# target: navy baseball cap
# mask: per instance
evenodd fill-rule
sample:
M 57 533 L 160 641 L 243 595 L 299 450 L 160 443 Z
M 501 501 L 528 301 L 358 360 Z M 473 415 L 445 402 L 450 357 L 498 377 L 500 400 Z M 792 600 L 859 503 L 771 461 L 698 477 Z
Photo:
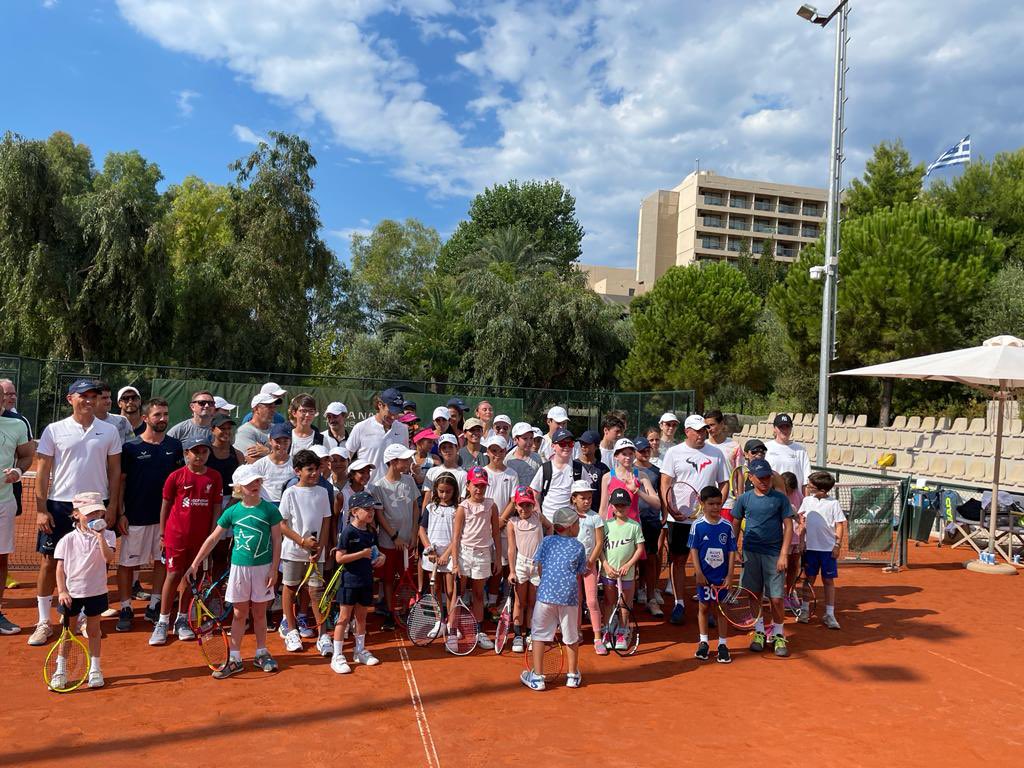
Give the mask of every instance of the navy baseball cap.
M 372 494 L 364 491 L 353 494 L 350 498 L 348 506 L 350 510 L 357 508 L 374 508 L 375 504 L 375 500 Z
M 450 408 L 454 407 L 464 411 L 468 410 L 468 409 L 463 400 L 457 397 L 454 397 L 448 400 L 447 405 Z
M 400 391 L 395 388 L 390 388 L 385 390 L 381 394 L 381 400 L 388 408 L 391 413 L 397 415 L 402 413 L 404 408 L 405 400 Z
M 210 437 L 198 435 L 200 436 L 193 436 L 185 439 L 182 444 L 185 451 L 191 450 L 197 447 L 206 446 L 208 449 L 213 447 L 209 438 Z
M 292 425 L 289 423 L 274 423 L 269 432 L 269 438 L 274 439 L 291 438 L 292 434 Z
M 650 444 L 646 437 L 636 437 L 633 441 L 636 451 L 641 451 L 646 450 L 651 448 Z
M 772 468 L 768 462 L 764 459 L 753 459 L 748 466 L 748 470 L 752 476 L 760 478 L 772 476 L 773 472 Z
M 230 415 L 224 414 L 216 414 L 211 421 L 211 427 L 215 428 L 225 424 L 231 424 L 235 426 L 236 422 Z
M 601 439 L 598 433 L 594 430 L 586 430 L 579 438 L 579 442 L 583 444 L 594 445 L 600 443 Z
M 403 405 L 403 409 L 414 412 L 414 414 L 417 410 L 417 405 L 414 401 L 408 400 L 404 400 Z
M 575 438 L 572 432 L 565 428 L 559 428 L 551 435 L 551 440 L 552 444 L 555 444 L 565 440 L 574 440 Z
M 82 378 L 71 383 L 67 391 L 67 395 L 76 394 L 83 394 L 89 391 L 94 391 L 98 393 L 100 391 L 98 382 L 92 379 Z
M 623 488 L 616 488 L 611 494 L 609 498 L 609 503 L 614 506 L 622 505 L 626 506 L 630 506 L 632 501 L 629 493 Z

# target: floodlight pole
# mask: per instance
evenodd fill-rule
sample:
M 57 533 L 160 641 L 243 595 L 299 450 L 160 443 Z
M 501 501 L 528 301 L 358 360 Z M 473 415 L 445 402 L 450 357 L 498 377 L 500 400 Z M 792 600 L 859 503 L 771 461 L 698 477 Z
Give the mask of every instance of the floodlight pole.
M 845 89 L 847 66 L 847 55 L 849 2 L 844 0 L 826 17 L 816 17 L 809 20 L 823 27 L 838 14 L 834 77 L 834 91 L 825 238 L 825 268 L 822 304 L 819 375 L 817 462 L 819 466 L 827 466 L 828 417 L 829 409 L 829 376 L 830 362 L 835 356 L 835 323 L 840 231 L 840 203 L 846 94 Z

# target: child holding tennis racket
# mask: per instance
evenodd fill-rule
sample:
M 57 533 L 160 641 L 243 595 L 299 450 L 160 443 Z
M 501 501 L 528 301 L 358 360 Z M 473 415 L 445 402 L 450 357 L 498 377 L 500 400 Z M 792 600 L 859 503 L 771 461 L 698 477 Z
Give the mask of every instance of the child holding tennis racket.
M 587 568 L 580 578 L 587 605 L 594 637 L 594 647 L 596 655 L 608 655 L 608 650 L 602 641 L 601 624 L 601 608 L 598 593 L 599 564 L 604 544 L 604 522 L 592 505 L 594 492 L 588 481 L 582 480 L 573 483 L 571 491 L 570 502 L 579 519 L 579 531 L 576 538 L 583 544 L 587 560 Z
M 842 540 L 846 533 L 847 521 L 838 499 L 828 497 L 836 481 L 829 472 L 817 471 L 810 474 L 808 480 L 811 493 L 802 502 L 799 512 L 805 534 L 805 570 L 808 581 L 813 585 L 820 571 L 825 592 L 825 612 L 822 622 L 827 628 L 838 630 L 840 626 L 834 614 L 836 593 L 835 580 L 838 576 L 837 560 Z M 809 604 L 803 602 L 798 619 L 802 624 L 809 621 Z
M 453 527 L 459 488 L 458 480 L 453 473 L 443 472 L 434 477 L 432 501 L 425 507 L 420 519 L 419 528 L 419 538 L 425 554 L 421 561 L 423 571 L 430 573 L 434 572 L 445 575 L 443 585 L 450 602 L 454 595 L 454 581 L 451 574 L 452 544 Z M 439 619 L 427 634 L 431 639 L 436 638 L 441 631 L 441 623 Z
M 737 550 L 736 541 L 731 524 L 722 518 L 723 494 L 717 486 L 707 486 L 701 490 L 702 514 L 692 525 L 689 540 L 690 556 L 696 578 L 698 601 L 698 621 L 699 641 L 695 656 L 701 660 L 707 660 L 709 656 L 708 614 L 718 597 L 720 590 L 729 590 L 732 585 L 732 575 Z M 731 658 L 727 645 L 728 621 L 717 621 L 718 639 L 717 663 L 731 663 Z
M 483 467 L 472 467 L 468 473 L 467 480 L 469 496 L 459 504 L 453 525 L 453 550 L 455 557 L 453 571 L 456 578 L 467 577 L 472 591 L 472 613 L 478 624 L 483 621 L 484 585 L 491 576 L 499 571 L 500 565 L 493 555 L 500 552 L 498 510 L 493 500 L 486 498 L 485 493 L 490 478 Z M 477 639 L 479 647 L 487 650 L 493 649 L 493 645 L 481 626 Z
M 344 567 L 338 598 L 340 614 L 334 630 L 333 651 L 330 669 L 339 674 L 348 674 L 352 671 L 343 652 L 344 637 L 351 618 L 355 617 L 355 629 L 353 662 L 367 666 L 376 666 L 381 662 L 365 647 L 366 621 L 367 611 L 373 600 L 373 570 L 385 566 L 386 556 L 377 548 L 377 535 L 370 527 L 376 513 L 376 499 L 370 492 L 361 492 L 353 495 L 349 501 L 350 519 L 339 535 L 335 557 L 338 564 Z
M 794 533 L 788 556 L 785 591 L 787 604 L 786 608 L 796 613 L 800 604 L 788 604 L 800 572 L 804 545 L 802 519 L 798 513 L 804 499 L 804 495 L 798 485 L 797 476 L 792 472 L 783 472 L 780 476 L 784 486 L 784 491 L 794 513 Z
M 602 563 L 605 604 L 605 623 L 616 608 L 618 597 L 618 584 L 621 580 L 624 602 L 632 606 L 635 588 L 636 564 L 644 552 L 644 540 L 641 525 L 629 516 L 632 500 L 629 492 L 624 488 L 617 488 L 610 494 L 609 501 L 614 517 L 604 523 L 604 547 L 602 555 Z M 604 637 L 603 641 L 607 649 L 613 644 L 620 649 L 625 649 L 627 641 L 623 633 L 616 637 Z
M 107 584 L 107 565 L 115 560 L 114 548 L 116 543 L 115 533 L 107 528 L 103 516 L 106 510 L 100 492 L 78 493 L 73 500 L 73 517 L 76 525 L 71 532 L 57 543 L 54 553 L 59 604 L 62 612 L 73 616 L 85 611 L 90 659 L 88 687 L 98 688 L 104 685 L 100 662 L 101 639 L 100 620 L 101 614 L 108 607 Z M 60 689 L 64 687 L 64 681 L 55 675 L 50 682 L 51 688 Z
M 544 538 L 533 558 L 541 573 L 532 620 L 532 669 L 522 671 L 520 681 L 532 690 L 541 691 L 545 688 L 543 665 L 546 644 L 554 642 L 556 630 L 560 630 L 562 642 L 567 650 L 568 660 L 567 687 L 578 688 L 581 684 L 578 654 L 579 632 L 579 592 L 578 579 L 587 569 L 587 557 L 582 543 L 576 538 L 579 531 L 579 516 L 572 507 L 561 507 L 552 514 L 553 535 Z
M 533 560 L 543 538 L 543 531 L 536 505 L 536 498 L 532 489 L 527 486 L 518 486 L 513 497 L 516 513 L 507 525 L 508 545 L 509 578 L 514 586 L 515 594 L 513 630 L 514 636 L 512 650 L 517 653 L 525 651 L 522 627 L 531 623 L 536 591 L 540 581 L 539 572 Z
M 211 673 L 215 679 L 224 679 L 244 671 L 241 655 L 241 646 L 250 612 L 256 647 L 253 662 L 255 668 L 267 673 L 277 671 L 278 666 L 267 648 L 267 610 L 274 597 L 281 552 L 281 516 L 276 505 L 262 497 L 263 475 L 255 464 L 243 464 L 232 473 L 232 483 L 240 500 L 221 514 L 213 531 L 200 548 L 187 572 L 190 578 L 195 579 L 203 561 L 212 551 L 226 531 L 231 530 L 234 538 L 225 600 L 232 604 L 233 610 L 228 661 L 222 668 Z

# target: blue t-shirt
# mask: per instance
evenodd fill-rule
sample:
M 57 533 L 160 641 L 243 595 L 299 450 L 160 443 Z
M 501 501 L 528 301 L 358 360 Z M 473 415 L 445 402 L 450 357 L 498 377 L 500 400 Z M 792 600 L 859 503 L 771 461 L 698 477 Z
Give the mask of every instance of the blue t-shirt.
M 722 585 L 728 574 L 729 553 L 737 551 L 737 545 L 731 524 L 720 518 L 717 523 L 711 523 L 702 516 L 692 525 L 688 541 L 689 548 L 697 552 L 698 560 L 702 573 L 711 585 Z
M 545 536 L 532 559 L 541 566 L 541 579 L 536 600 L 551 604 L 574 606 L 578 604 L 578 577 L 587 570 L 587 556 L 582 543 L 577 538 L 557 535 Z
M 377 535 L 372 530 L 359 528 L 351 524 L 346 524 L 339 535 L 337 550 L 346 554 L 352 554 L 377 545 Z M 361 558 L 345 564 L 342 576 L 342 586 L 348 588 L 371 587 L 373 580 L 373 571 L 371 558 Z
M 323 488 L 328 492 L 330 507 L 333 515 L 334 505 L 335 488 L 333 484 L 321 476 L 318 480 L 317 485 Z M 294 475 L 285 482 L 283 489 L 286 489 L 298 484 L 298 475 Z
M 183 449 L 180 441 L 165 435 L 161 443 L 151 444 L 136 438 L 123 444 L 120 457 L 121 471 L 125 476 L 124 491 L 124 509 L 130 525 L 138 526 L 159 524 L 164 482 L 171 473 L 184 465 Z
M 280 413 L 275 411 L 273 418 L 272 423 L 277 424 L 285 423 L 285 417 Z M 241 424 L 244 424 L 252 420 L 253 413 L 250 411 L 245 414 L 241 420 Z
M 794 515 L 792 508 L 787 496 L 772 488 L 766 495 L 760 496 L 753 490 L 745 492 L 736 499 L 731 516 L 737 521 L 746 520 L 744 529 L 743 545 L 744 551 L 776 556 L 780 553 L 783 540 L 783 520 Z
M 652 506 L 643 499 L 643 497 L 639 497 L 638 511 L 642 520 L 656 521 L 660 523 L 662 515 L 661 510 Z M 649 468 L 641 467 L 637 467 L 640 477 L 647 477 L 650 481 L 655 493 L 659 493 L 661 471 L 656 467 L 653 466 Z

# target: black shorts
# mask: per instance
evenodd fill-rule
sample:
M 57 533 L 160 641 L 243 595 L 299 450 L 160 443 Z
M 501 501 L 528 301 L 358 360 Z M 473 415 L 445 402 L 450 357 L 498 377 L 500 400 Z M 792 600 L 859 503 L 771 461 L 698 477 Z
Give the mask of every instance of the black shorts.
M 652 517 L 646 517 L 641 515 L 640 521 L 643 535 L 646 554 L 648 558 L 652 558 L 656 556 L 658 552 L 658 546 L 662 525 L 660 516 Z
M 674 556 L 688 556 L 690 551 L 688 541 L 692 525 L 691 523 L 682 523 L 668 522 L 668 542 L 670 554 Z
M 352 587 L 342 586 L 338 594 L 338 603 L 343 606 L 353 606 L 357 605 L 368 607 L 372 605 L 374 594 L 372 585 L 368 586 Z
M 83 598 L 77 597 L 73 597 L 71 606 L 66 611 L 73 617 L 84 611 L 85 617 L 91 617 L 98 616 L 108 609 L 108 596 L 106 592 L 102 594 Z M 58 612 L 62 614 L 65 612 L 64 606 L 58 605 Z
M 58 541 L 73 530 L 75 523 L 72 516 L 73 506 L 71 502 L 56 501 L 47 499 L 46 507 L 53 519 L 52 529 L 51 533 L 38 532 L 36 551 L 41 554 L 52 557 Z

